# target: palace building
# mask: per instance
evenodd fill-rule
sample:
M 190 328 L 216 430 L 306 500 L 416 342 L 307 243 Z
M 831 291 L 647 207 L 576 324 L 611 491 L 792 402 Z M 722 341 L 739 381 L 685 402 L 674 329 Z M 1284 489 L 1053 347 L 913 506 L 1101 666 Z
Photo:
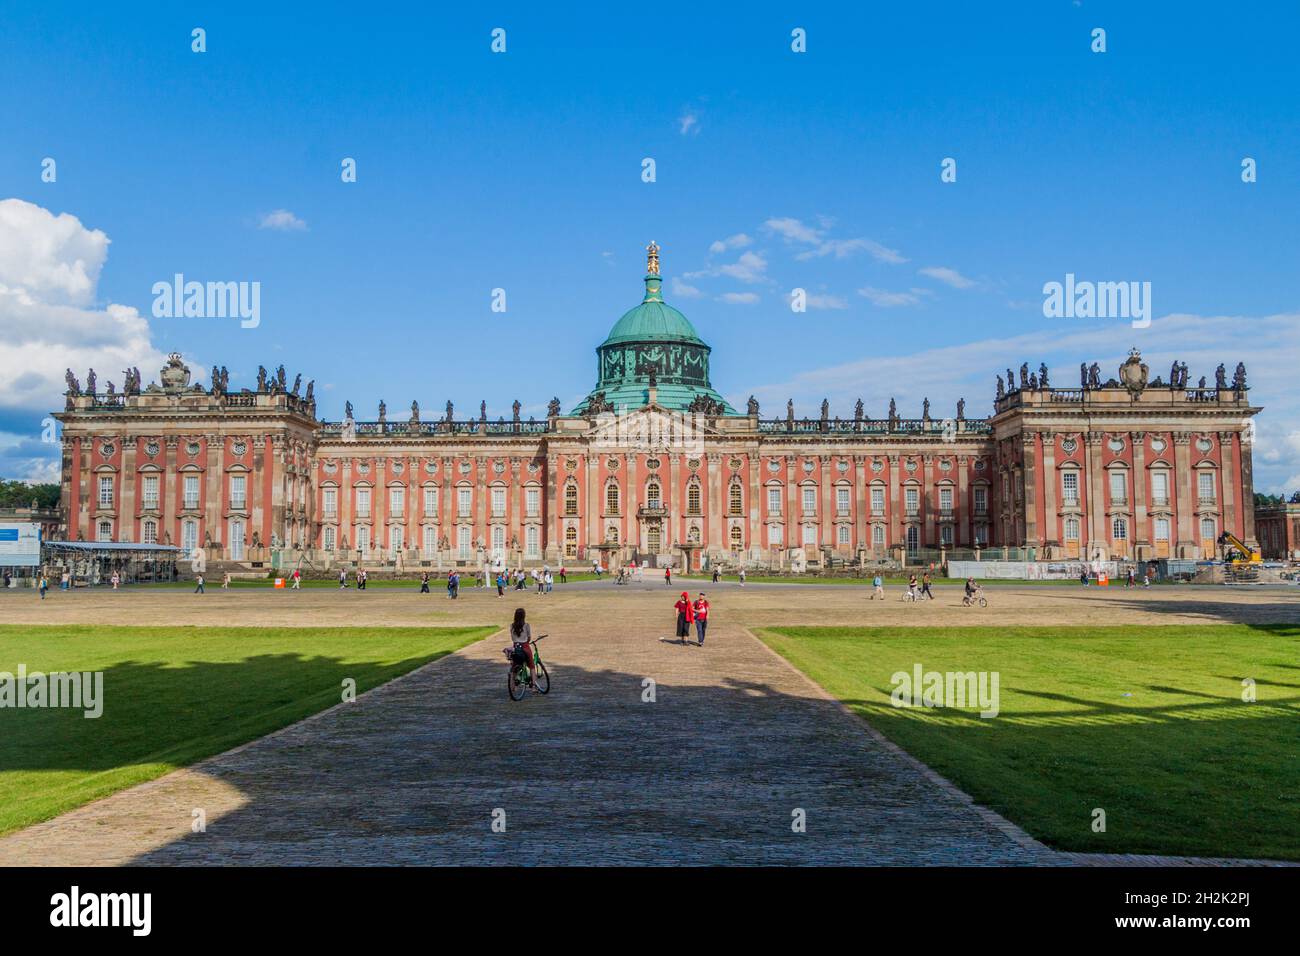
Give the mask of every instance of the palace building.
M 622 315 L 598 349 L 596 385 L 567 415 L 553 398 L 544 420 L 522 420 L 516 400 L 510 417 L 456 417 L 451 402 L 438 419 L 423 418 L 418 405 L 390 420 L 382 402 L 374 420 L 319 421 L 312 387 L 260 368 L 256 388 L 228 391 L 225 368 L 214 368 L 209 386 L 194 383 L 181 355 L 173 354 L 156 382 L 142 388 L 139 370 L 128 370 L 124 389 L 97 389 L 93 369 L 84 389 L 70 371 L 64 411 L 60 534 L 68 540 L 173 544 L 217 566 L 252 569 L 273 565 L 337 569 L 341 564 L 414 570 L 501 563 L 508 566 L 641 560 L 698 569 L 704 561 L 780 566 L 929 562 L 955 556 L 1036 560 L 1210 558 L 1223 530 L 1256 547 L 1251 460 L 1252 415 L 1244 366 L 1189 387 L 1185 364 L 1152 381 L 1137 351 L 1105 381 L 1097 365 L 1081 367 L 1078 387 L 1049 385 L 1047 366 L 999 375 L 992 417 L 932 416 L 927 399 L 919 418 L 866 416 L 860 400 L 851 416 L 832 417 L 825 401 L 817 418 L 763 415 L 753 399 L 739 412 L 710 385 L 711 352 L 686 316 L 663 301 L 657 245 L 650 244 L 643 302 Z

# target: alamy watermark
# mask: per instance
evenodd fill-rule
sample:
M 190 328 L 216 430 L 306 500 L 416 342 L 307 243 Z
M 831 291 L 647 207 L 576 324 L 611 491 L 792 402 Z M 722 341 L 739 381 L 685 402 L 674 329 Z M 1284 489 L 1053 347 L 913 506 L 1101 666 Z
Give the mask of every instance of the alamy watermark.
M 183 274 L 177 273 L 171 282 L 161 281 L 154 283 L 151 290 L 154 297 L 152 313 L 155 318 L 193 317 L 202 318 L 241 318 L 241 328 L 256 328 L 260 323 L 260 281 L 210 282 L 186 281 Z
M 1067 273 L 1064 282 L 1050 281 L 1044 284 L 1042 291 L 1044 296 L 1043 315 L 1048 318 L 1112 318 L 1131 319 L 1133 329 L 1150 327 L 1152 314 L 1151 283 L 1147 281 L 1096 282 L 1076 279 L 1074 273 Z
M 904 671 L 895 672 L 890 679 L 892 685 L 891 702 L 894 707 L 968 708 L 978 706 L 980 718 L 995 718 L 1000 710 L 1000 672 L 950 672 L 924 671 L 921 663 L 915 663 L 911 673 Z
M 27 709 L 60 708 L 83 709 L 85 719 L 97 719 L 103 714 L 103 672 L 28 672 L 25 664 L 19 664 L 17 674 L 7 671 L 0 671 L 0 708 Z

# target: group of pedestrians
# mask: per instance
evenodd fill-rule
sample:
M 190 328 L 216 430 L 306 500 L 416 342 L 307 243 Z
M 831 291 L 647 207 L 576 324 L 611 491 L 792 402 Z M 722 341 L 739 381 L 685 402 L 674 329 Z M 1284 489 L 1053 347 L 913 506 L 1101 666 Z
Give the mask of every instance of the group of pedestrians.
M 706 634 L 710 606 L 704 592 L 700 592 L 696 601 L 691 601 L 688 592 L 683 591 L 674 606 L 677 613 L 676 635 L 684 644 L 688 642 L 692 623 L 696 630 L 698 646 L 703 646 Z
M 368 573 L 365 569 L 359 568 L 355 570 L 355 579 L 357 590 L 366 590 L 366 586 L 368 579 Z M 339 589 L 348 589 L 348 578 L 346 569 L 340 567 L 339 574 Z

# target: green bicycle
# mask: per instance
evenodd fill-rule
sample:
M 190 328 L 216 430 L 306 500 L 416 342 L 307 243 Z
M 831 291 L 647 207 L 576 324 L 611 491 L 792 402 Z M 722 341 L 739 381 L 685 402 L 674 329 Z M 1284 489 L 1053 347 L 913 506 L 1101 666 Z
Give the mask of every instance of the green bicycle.
M 521 643 L 513 643 L 511 647 L 503 650 L 509 661 L 508 680 L 508 693 L 512 701 L 522 700 L 530 685 L 530 680 L 526 645 Z M 537 643 L 548 635 L 544 634 L 532 639 L 533 665 L 536 683 L 533 689 L 544 696 L 550 690 L 549 675 L 540 657 Z

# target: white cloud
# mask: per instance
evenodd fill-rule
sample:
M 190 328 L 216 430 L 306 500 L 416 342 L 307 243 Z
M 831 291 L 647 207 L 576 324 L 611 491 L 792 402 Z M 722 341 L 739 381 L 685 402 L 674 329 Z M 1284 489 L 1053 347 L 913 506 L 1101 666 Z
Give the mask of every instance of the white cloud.
M 692 110 L 687 109 L 679 117 L 677 121 L 679 128 L 679 132 L 683 135 L 694 134 L 698 134 L 699 130 L 699 116 Z
M 121 388 L 123 369 L 138 366 L 144 371 L 160 369 L 166 357 L 152 346 L 148 321 L 133 307 L 111 303 L 101 308 L 93 306 L 101 267 L 105 261 L 109 240 L 103 232 L 85 228 L 77 218 L 68 214 L 56 216 L 44 208 L 16 199 L 0 200 L 0 327 L 6 331 L 0 339 L 0 409 L 39 412 L 62 408 L 65 368 L 70 367 L 83 382 L 88 367 L 95 367 L 102 387 L 111 379 Z
M 857 290 L 858 294 L 866 298 L 875 305 L 881 307 L 887 307 L 910 306 L 919 304 L 926 290 L 914 289 L 904 292 L 894 292 L 873 287 L 867 286 Z
M 787 242 L 804 244 L 812 247 L 797 254 L 795 258 L 802 261 L 829 256 L 839 259 L 845 258 L 861 251 L 865 251 L 878 261 L 894 264 L 899 264 L 909 261 L 897 251 L 867 238 L 840 239 L 827 237 L 826 233 L 833 222 L 822 217 L 819 227 L 810 226 L 800 220 L 788 217 L 767 219 L 763 224 L 765 229 L 783 237 Z
M 722 265 L 685 274 L 686 278 L 716 277 L 724 276 L 748 283 L 756 283 L 768 281 L 766 276 L 767 260 L 762 254 L 746 250 L 735 263 Z
M 752 239 L 746 233 L 739 233 L 725 239 L 714 241 L 710 246 L 708 251 L 712 254 L 719 254 L 732 249 L 740 248 L 744 248 L 752 244 Z
M 718 296 L 719 301 L 729 304 L 753 304 L 759 302 L 759 297 L 756 293 L 750 292 L 745 292 L 741 293 L 731 292 Z
M 306 223 L 287 209 L 278 209 L 262 215 L 258 228 L 282 231 L 301 231 L 307 228 Z
M 822 231 L 809 226 L 797 219 L 785 217 L 787 218 L 770 218 L 763 223 L 764 227 L 790 241 L 813 243 L 818 241 Z
M 958 271 L 945 267 L 930 266 L 919 269 L 919 273 L 935 279 L 957 289 L 964 289 L 972 287 L 976 284 L 973 280 L 961 275 Z
M 1256 490 L 1270 494 L 1300 490 L 1300 392 L 1295 387 L 1295 356 L 1300 354 L 1300 312 L 1262 317 L 1171 315 L 1156 319 L 1147 330 L 1132 330 L 1127 324 L 1038 321 L 1023 335 L 982 340 L 902 355 L 877 355 L 805 372 L 785 381 L 751 389 L 765 406 L 784 406 L 787 397 L 811 407 L 826 397 L 845 415 L 859 396 L 867 403 L 868 415 L 882 418 L 891 395 L 897 398 L 901 415 L 919 415 L 922 398 L 930 397 L 935 417 L 951 415 L 958 397 L 966 397 L 968 417 L 990 415 L 996 375 L 1027 360 L 1035 371 L 1040 361 L 1047 361 L 1054 387 L 1077 387 L 1079 361 L 1099 362 L 1105 378 L 1113 377 L 1133 344 L 1140 346 L 1152 377 L 1167 377 L 1174 358 L 1188 363 L 1193 385 L 1203 374 L 1213 383 L 1215 366 L 1225 363 L 1229 379 L 1238 360 L 1247 363 L 1251 402 L 1264 408 L 1256 420 L 1256 441 L 1253 451 Z
M 110 241 L 102 231 L 85 229 L 77 218 L 66 213 L 55 216 L 42 207 L 16 199 L 0 200 L 0 285 L 12 290 L 21 289 L 35 299 L 50 304 L 81 306 L 91 302 Z
M 703 294 L 700 289 L 683 281 L 679 278 L 674 276 L 670 281 L 670 285 L 672 296 L 679 298 L 700 298 Z

